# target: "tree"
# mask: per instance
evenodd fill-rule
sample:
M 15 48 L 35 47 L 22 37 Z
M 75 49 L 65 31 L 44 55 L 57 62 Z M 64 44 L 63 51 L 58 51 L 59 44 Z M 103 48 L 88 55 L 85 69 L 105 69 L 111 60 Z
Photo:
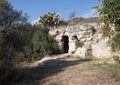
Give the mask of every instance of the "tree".
M 46 26 L 50 27 L 57 26 L 58 25 L 60 20 L 59 15 L 54 12 L 48 12 L 48 13 L 42 16 L 40 16 L 40 21 L 39 19 L 38 24 L 42 26 Z
M 75 18 L 76 14 L 77 13 L 73 12 L 71 14 L 70 12 L 69 19 L 71 20 Z
M 23 15 L 22 16 L 22 11 L 18 11 L 14 9 L 13 8 L 7 0 L 0 0 L 0 25 L 5 29 L 3 30 L 7 32 L 13 29 L 15 29 L 19 27 L 20 25 L 24 23 L 24 25 L 27 21 L 27 16 L 28 18 L 27 14 Z
M 119 12 L 120 8 L 120 0 L 99 0 L 101 1 L 101 5 L 96 7 L 97 10 L 100 16 L 100 20 L 106 24 L 106 25 L 110 27 L 110 25 L 114 25 L 115 26 L 115 30 L 118 31 L 120 31 L 120 10 Z
M 102 23 L 103 21 L 105 25 L 103 29 L 104 34 L 107 34 L 108 36 L 112 35 L 112 39 L 111 46 L 114 52 L 115 51 L 119 51 L 120 49 L 120 43 L 119 45 L 120 41 L 120 0 L 99 0 L 101 1 L 101 5 L 97 6 L 96 8 L 100 16 L 100 20 Z M 112 31 L 112 29 L 114 26 L 114 31 Z
M 23 15 L 21 11 L 14 10 L 12 6 L 9 4 L 7 0 L 0 0 L 0 85 L 14 85 L 10 83 L 16 81 L 17 81 L 18 83 L 20 74 L 19 72 L 18 75 L 16 75 L 17 73 L 15 69 L 16 69 L 15 65 L 22 61 L 30 60 L 35 59 L 41 59 L 46 54 L 52 54 L 57 52 L 58 51 L 58 47 L 56 42 L 53 37 L 50 36 L 48 32 L 50 31 L 47 28 L 37 25 L 34 26 L 28 23 L 27 22 L 27 16 Z M 49 13 L 48 12 L 49 16 L 47 18 L 47 19 L 53 21 L 46 24 L 47 25 L 51 26 L 56 25 L 56 21 L 60 21 L 57 19 L 59 19 L 57 15 L 54 12 L 53 14 Z M 18 72 L 20 71 L 17 69 Z M 46 20 L 46 17 L 45 18 Z
M 18 29 L 23 25 L 27 23 L 27 18 L 28 18 L 26 14 L 24 15 L 23 16 L 22 11 L 18 11 L 14 9 L 13 8 L 9 2 L 7 1 L 9 0 L 0 0 L 0 24 L 2 28 L 0 31 L 3 37 L 2 36 L 3 40 L 7 41 L 5 42 L 10 44 L 14 43 L 12 42 L 13 40 L 11 39 L 14 39 L 10 37 L 13 36 L 13 32 L 14 33 L 16 29 Z
M 27 21 L 27 17 L 21 14 L 23 13 L 20 11 L 18 11 L 14 9 L 13 8 L 9 3 L 7 0 L 0 0 L 0 84 L 4 85 L 3 82 L 6 83 L 4 82 L 8 83 L 12 77 L 11 70 L 13 69 L 16 62 L 13 62 L 13 61 L 16 56 L 16 52 L 20 51 L 21 50 L 20 47 L 21 49 L 20 45 L 24 42 L 21 42 L 21 38 L 22 39 L 20 35 L 17 35 L 19 34 L 15 31 L 17 30 L 24 24 L 22 23 L 26 23 Z

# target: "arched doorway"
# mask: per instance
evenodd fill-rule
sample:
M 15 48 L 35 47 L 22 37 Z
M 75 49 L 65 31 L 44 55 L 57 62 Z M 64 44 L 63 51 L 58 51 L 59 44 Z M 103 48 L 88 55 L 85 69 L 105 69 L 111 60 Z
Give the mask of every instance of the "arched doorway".
M 69 47 L 69 37 L 67 36 L 62 36 L 62 47 L 63 53 L 68 53 Z

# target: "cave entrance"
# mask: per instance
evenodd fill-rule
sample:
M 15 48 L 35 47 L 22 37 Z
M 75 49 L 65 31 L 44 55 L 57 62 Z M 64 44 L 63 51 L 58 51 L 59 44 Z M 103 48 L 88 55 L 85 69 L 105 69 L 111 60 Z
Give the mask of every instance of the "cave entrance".
M 63 53 L 68 53 L 69 47 L 69 37 L 67 36 L 62 36 L 62 43 Z

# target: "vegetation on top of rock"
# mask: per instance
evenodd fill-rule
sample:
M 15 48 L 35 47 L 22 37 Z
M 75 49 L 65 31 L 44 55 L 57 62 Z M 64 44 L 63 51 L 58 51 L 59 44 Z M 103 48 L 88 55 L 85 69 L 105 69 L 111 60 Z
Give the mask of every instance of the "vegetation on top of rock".
M 69 25 L 74 25 L 82 23 L 88 23 L 97 22 L 98 18 L 99 17 L 92 17 L 87 19 L 85 18 L 80 17 L 76 18 L 70 19 L 66 21 L 68 24 Z
M 44 16 L 40 16 L 40 18 L 37 24 L 41 25 L 42 26 L 46 26 L 51 27 L 59 25 L 60 18 L 58 17 L 60 17 L 57 13 L 53 12 L 47 12 L 49 13 L 42 15 Z
M 71 20 L 75 18 L 76 14 L 75 12 L 71 12 L 69 16 L 70 21 Z
M 115 26 L 115 30 L 118 31 L 120 30 L 119 28 L 120 26 L 120 10 L 119 12 L 120 6 L 120 0 L 99 0 L 101 1 L 101 5 L 96 7 L 97 10 L 100 16 L 100 18 L 99 16 L 100 20 L 106 24 L 108 24 L 108 26 L 113 25 Z
M 78 41 L 76 43 L 75 42 L 76 48 L 81 47 L 85 44 L 84 43 L 80 41 Z
M 113 36 L 112 40 L 112 44 L 111 44 L 113 51 L 117 51 L 120 50 L 119 42 L 120 40 L 120 35 L 119 37 L 120 33 L 120 10 L 119 12 L 120 8 L 120 0 L 99 0 L 101 1 L 101 5 L 96 7 L 97 10 L 100 16 L 99 19 L 102 23 L 103 21 L 105 25 L 104 24 L 103 32 L 105 35 L 110 36 L 112 35 Z

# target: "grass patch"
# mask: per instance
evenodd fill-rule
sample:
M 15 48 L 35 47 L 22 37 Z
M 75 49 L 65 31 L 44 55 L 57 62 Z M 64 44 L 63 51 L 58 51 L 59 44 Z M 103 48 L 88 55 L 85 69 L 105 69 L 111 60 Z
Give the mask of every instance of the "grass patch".
M 93 69 L 95 66 L 95 68 L 104 70 L 109 76 L 110 74 L 110 77 L 115 79 L 115 81 L 120 83 L 120 64 L 119 63 L 109 64 L 105 62 L 98 64 L 92 64 Z

